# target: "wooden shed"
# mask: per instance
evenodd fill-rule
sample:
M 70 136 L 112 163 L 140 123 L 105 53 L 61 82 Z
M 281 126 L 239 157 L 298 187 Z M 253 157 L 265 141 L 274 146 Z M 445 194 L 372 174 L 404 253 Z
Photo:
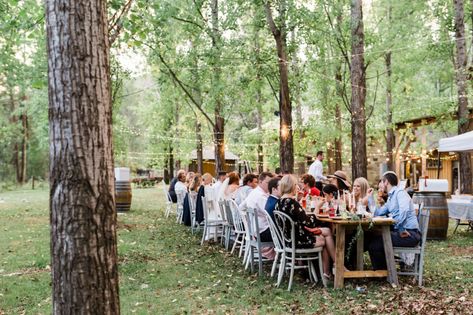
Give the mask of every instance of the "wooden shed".
M 215 178 L 216 174 L 215 152 L 213 147 L 204 147 L 203 150 L 203 173 L 210 173 Z M 229 172 L 237 170 L 239 157 L 229 150 L 225 150 L 225 171 Z M 190 171 L 197 172 L 198 167 L 197 166 L 197 150 L 193 150 L 190 154 L 191 163 L 189 165 L 188 170 Z

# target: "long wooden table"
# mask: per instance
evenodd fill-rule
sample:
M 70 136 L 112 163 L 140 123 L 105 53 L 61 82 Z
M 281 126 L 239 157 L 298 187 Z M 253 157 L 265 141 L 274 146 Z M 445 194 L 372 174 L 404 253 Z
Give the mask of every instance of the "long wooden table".
M 345 278 L 385 277 L 390 283 L 398 285 L 398 281 L 395 262 L 390 230 L 390 226 L 396 222 L 392 219 L 388 218 L 374 218 L 370 221 L 367 219 L 357 220 L 325 218 L 319 217 L 320 221 L 332 223 L 336 230 L 336 251 L 335 274 L 334 288 L 343 288 Z M 360 223 L 364 230 L 369 228 L 371 221 L 375 229 L 381 229 L 383 240 L 385 254 L 386 258 L 387 270 L 379 270 L 371 271 L 363 270 L 363 233 L 357 238 L 357 249 L 356 253 L 357 259 L 357 271 L 344 271 L 345 239 L 346 229 L 350 227 L 357 227 Z

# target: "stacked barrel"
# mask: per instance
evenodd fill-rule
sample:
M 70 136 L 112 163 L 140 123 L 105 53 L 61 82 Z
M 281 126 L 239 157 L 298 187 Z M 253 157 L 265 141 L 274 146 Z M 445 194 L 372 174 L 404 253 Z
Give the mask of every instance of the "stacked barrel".
M 122 212 L 129 211 L 131 206 L 132 192 L 131 188 L 131 184 L 130 169 L 128 168 L 115 168 L 115 187 L 116 207 L 116 211 Z

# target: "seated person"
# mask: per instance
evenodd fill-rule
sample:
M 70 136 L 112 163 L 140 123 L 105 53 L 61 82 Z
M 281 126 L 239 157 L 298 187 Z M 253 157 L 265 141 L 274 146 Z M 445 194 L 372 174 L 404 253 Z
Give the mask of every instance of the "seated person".
M 322 192 L 323 192 L 324 197 L 319 199 L 319 200 L 316 205 L 316 209 L 315 212 L 318 213 L 326 213 L 328 214 L 329 209 L 334 209 L 334 211 L 336 211 L 337 205 L 336 206 L 335 196 L 337 195 L 338 189 L 335 185 L 330 184 L 326 184 L 328 185 L 323 186 Z
M 215 193 L 219 194 L 217 196 L 217 200 L 230 200 L 235 198 L 239 184 L 240 178 L 238 173 L 236 172 L 231 172 L 227 174 L 227 177 L 220 187 L 218 192 Z
M 387 202 L 382 207 L 375 209 L 374 216 L 383 216 L 388 215 L 396 221 L 394 229 L 391 233 L 391 237 L 393 246 L 406 247 L 415 247 L 419 242 L 421 238 L 418 221 L 415 212 L 412 200 L 405 190 L 398 187 L 398 176 L 393 172 L 387 172 L 383 174 L 382 181 L 385 190 L 388 194 Z M 382 270 L 386 269 L 386 262 L 382 237 L 377 236 L 370 238 L 368 249 L 374 270 Z
M 177 180 L 177 181 L 175 184 L 174 191 L 175 189 L 176 196 L 180 194 L 181 194 L 184 199 L 184 197 L 188 190 L 188 188 L 186 185 L 186 176 L 185 172 L 180 172 L 182 173 L 178 173 Z
M 385 192 L 384 185 L 382 179 L 380 179 L 378 183 L 378 188 L 377 195 L 376 200 L 377 198 L 377 202 L 380 207 L 384 205 L 386 202 L 388 198 L 388 194 Z
M 321 222 L 317 220 L 314 215 L 307 215 L 306 213 L 296 199 L 298 179 L 293 175 L 285 175 L 280 182 L 280 189 L 281 197 L 276 206 L 275 210 L 283 212 L 291 217 L 295 224 L 296 246 L 298 248 L 324 247 L 322 254 L 324 277 L 331 277 L 330 262 L 330 258 L 335 262 L 335 246 L 331 230 L 325 227 L 321 227 Z
M 281 177 L 277 176 L 276 176 L 269 181 L 268 186 L 268 190 L 270 193 L 265 206 L 265 209 L 270 215 L 274 222 L 274 212 L 273 214 L 276 205 L 280 197 L 279 184 Z
M 186 174 L 185 170 L 179 170 L 177 173 L 176 177 L 172 179 L 168 191 L 170 196 L 173 203 L 177 203 L 177 197 L 175 189 L 175 186 L 178 181 L 178 178 L 181 176 L 186 176 Z
M 320 196 L 320 190 L 316 187 L 316 183 L 315 179 L 312 175 L 308 174 L 304 174 L 301 178 L 301 181 L 303 185 L 304 196 L 305 198 L 308 194 L 313 197 L 317 197 Z
M 223 183 L 227 177 L 227 172 L 223 171 L 219 171 L 218 174 L 216 182 L 212 186 L 215 198 L 219 194 L 220 188 L 220 187 Z
M 375 204 L 373 196 L 373 189 L 369 187 L 369 184 L 366 178 L 360 177 L 354 180 L 353 184 L 353 188 L 354 202 L 351 206 L 353 208 L 349 209 L 353 212 L 357 212 L 357 208 L 362 205 L 362 209 L 366 210 L 366 209 L 370 210 L 375 208 Z
M 268 187 L 269 181 L 273 178 L 273 174 L 268 172 L 262 172 L 259 176 L 259 183 L 257 187 L 251 191 L 247 198 L 239 205 L 239 209 L 244 211 L 246 208 L 250 208 L 254 209 L 257 215 L 260 236 L 261 242 L 271 242 L 272 240 L 271 233 L 269 227 L 269 223 L 265 214 L 264 215 L 265 207 L 269 194 Z
M 340 197 L 343 196 L 345 191 L 350 191 L 351 187 L 351 185 L 347 178 L 347 176 L 345 172 L 338 170 L 332 175 L 328 175 L 327 178 L 328 178 L 330 183 L 338 188 L 338 194 Z
M 243 182 L 242 186 L 239 187 L 236 193 L 235 200 L 235 202 L 239 205 L 243 202 L 252 190 L 256 188 L 258 185 L 258 176 L 255 174 L 249 173 L 251 174 L 246 174 L 243 178 Z

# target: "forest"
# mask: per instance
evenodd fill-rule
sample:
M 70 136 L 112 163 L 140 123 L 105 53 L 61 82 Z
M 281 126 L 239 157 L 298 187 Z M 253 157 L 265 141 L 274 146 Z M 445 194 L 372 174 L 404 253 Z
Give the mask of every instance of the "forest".
M 224 147 L 249 162 L 253 170 L 283 168 L 291 172 L 319 150 L 327 151 L 328 161 L 336 169 L 354 164 L 353 176 L 366 175 L 366 160 L 375 157 L 390 164 L 399 148 L 393 143 L 395 123 L 426 116 L 438 117 L 433 127 L 445 134 L 454 134 L 461 125 L 469 130 L 468 99 L 472 79 L 468 72 L 473 59 L 470 51 L 472 19 L 456 19 L 455 10 L 461 4 L 462 16 L 471 17 L 471 3 L 440 1 L 365 1 L 361 7 L 361 1 L 245 1 L 237 0 L 108 1 L 113 115 L 113 140 L 115 166 L 163 170 L 168 174 L 189 163 L 190 151 L 216 146 L 216 169 L 221 169 Z M 28 182 L 33 178 L 48 180 L 48 117 L 47 64 L 43 5 L 35 0 L 13 1 L 0 3 L 0 131 L 0 178 L 3 185 Z M 378 152 L 367 155 L 366 146 L 379 147 Z M 418 144 L 411 151 L 427 149 Z M 457 121 L 453 118 L 458 114 L 464 116 Z M 399 158 L 409 159 L 407 152 Z

